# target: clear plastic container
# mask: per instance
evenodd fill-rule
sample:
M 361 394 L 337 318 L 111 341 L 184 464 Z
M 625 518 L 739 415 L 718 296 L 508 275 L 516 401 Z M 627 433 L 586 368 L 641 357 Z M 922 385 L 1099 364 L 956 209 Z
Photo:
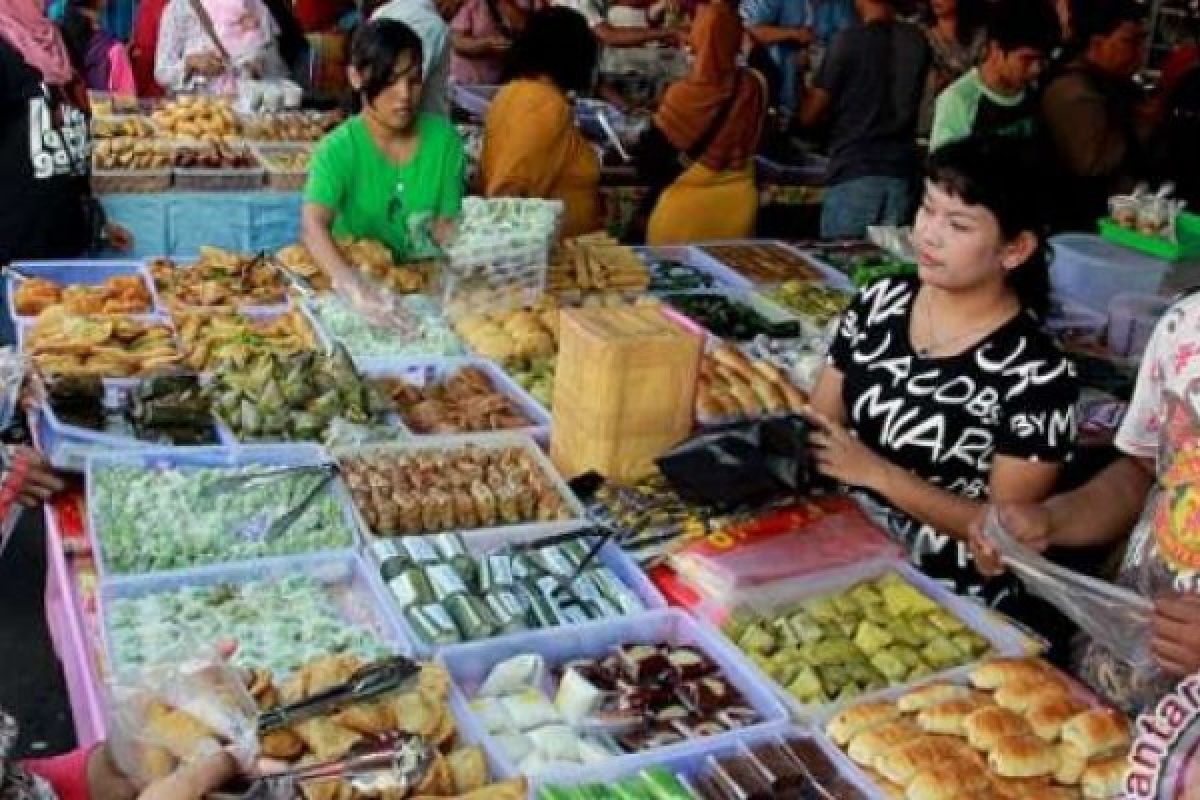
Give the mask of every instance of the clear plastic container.
M 881 557 L 811 576 L 802 581 L 781 581 L 734 593 L 722 603 L 723 609 L 700 609 L 696 613 L 703 618 L 715 618 L 719 612 L 748 608 L 761 612 L 839 591 L 864 581 L 875 580 L 889 573 L 895 573 L 945 610 L 956 617 L 972 631 L 988 640 L 994 649 L 987 657 L 1027 655 L 1027 639 L 1023 634 L 984 607 L 953 594 L 903 560 L 893 557 Z M 754 664 L 751 668 L 759 678 L 771 686 L 796 720 L 804 721 L 830 714 L 846 704 L 803 705 Z M 867 692 L 853 699 L 855 703 L 923 682 L 923 678 L 919 681 L 898 684 L 876 692 Z M 960 666 L 938 672 L 932 677 L 957 675 L 970 670 L 977 660 Z
M 16 262 L 13 266 L 21 272 L 32 277 L 50 280 L 64 287 L 72 285 L 101 286 L 108 278 L 137 275 L 143 279 L 152 301 L 152 307 L 147 313 L 161 311 L 162 307 L 153 281 L 141 260 L 92 260 L 82 259 L 70 261 L 30 261 Z M 16 323 L 31 322 L 37 317 L 19 315 L 16 310 L 15 299 L 16 290 L 25 279 L 11 273 L 5 275 L 8 312 Z
M 331 448 L 334 459 L 341 460 L 381 453 L 413 454 L 423 451 L 443 451 L 471 446 L 487 450 L 521 447 L 539 467 L 545 480 L 558 491 L 570 514 L 570 518 L 551 522 L 532 522 L 489 527 L 457 530 L 468 542 L 476 538 L 484 546 L 532 540 L 548 534 L 574 529 L 587 518 L 586 511 L 538 445 L 528 436 L 505 432 L 454 436 L 432 436 L 408 441 L 370 444 L 352 447 Z M 356 503 L 352 505 L 355 513 L 360 516 L 359 528 L 369 542 L 377 538 L 363 519 Z
M 86 465 L 87 514 L 88 534 L 98 573 L 102 580 L 174 569 L 192 569 L 238 561 L 239 557 L 226 551 L 186 555 L 186 566 L 157 566 L 143 562 L 146 566 L 115 569 L 109 562 L 105 548 L 105 534 L 99 519 L 100 511 L 113 500 L 104 496 L 97 487 L 98 471 L 119 467 L 130 467 L 148 472 L 177 471 L 184 473 L 200 469 L 234 470 L 249 466 L 259 466 L 263 468 L 323 464 L 329 461 L 322 447 L 305 444 L 275 445 L 241 445 L 230 447 L 156 448 L 116 451 L 90 455 Z M 349 493 L 341 479 L 336 477 L 323 491 L 340 508 L 344 543 L 320 545 L 315 552 L 338 552 L 351 549 L 358 535 L 358 522 Z M 258 541 L 248 533 L 248 541 L 240 560 L 252 560 L 287 552 L 292 533 L 287 531 L 271 542 Z M 179 508 L 184 517 L 176 520 L 175 539 L 189 539 L 189 527 L 197 522 L 186 516 L 211 511 L 215 499 L 210 499 L 204 508 Z M 262 508 L 245 509 L 242 523 L 249 529 Z M 218 531 L 226 542 L 236 540 L 239 531 Z M 156 531 L 157 535 L 166 538 L 170 532 Z M 287 509 L 275 509 L 281 514 Z M 149 550 L 150 542 L 143 543 Z
M 771 338 L 788 338 L 802 335 L 809 328 L 799 316 L 756 291 L 747 289 L 710 289 L 693 291 L 665 293 L 661 296 L 670 315 L 676 319 L 682 318 L 690 322 L 689 329 L 703 331 L 705 335 L 711 339 L 731 338 L 709 330 L 704 320 L 691 317 L 686 310 L 678 307 L 670 300 L 674 297 L 720 297 L 745 306 L 754 311 L 769 324 L 792 324 L 796 329 L 789 337 L 777 336 Z M 752 337 L 741 341 L 750 341 Z
M 529 426 L 504 430 L 510 433 L 524 434 L 539 439 L 548 438 L 551 425 L 551 416 L 534 398 L 502 370 L 495 362 L 481 358 L 431 358 L 397 361 L 390 364 L 380 361 L 373 362 L 362 372 L 372 379 L 397 378 L 419 387 L 443 383 L 463 368 L 472 367 L 481 370 L 490 380 L 494 388 L 511 401 L 514 407 L 531 422 Z M 415 432 L 405 421 L 405 428 L 415 436 L 438 435 L 442 436 L 475 435 L 468 430 L 458 434 L 423 434 Z
M 102 381 L 107 390 L 128 392 L 135 388 L 145 376 L 124 377 L 103 376 Z M 117 315 L 123 318 L 146 324 L 161 325 L 173 330 L 174 326 L 171 318 L 164 314 L 138 314 L 136 315 Z M 16 329 L 18 347 L 22 354 L 26 352 L 25 348 L 27 339 L 35 323 L 35 318 L 18 318 Z
M 1107 315 L 1096 311 L 1068 298 L 1056 298 L 1056 302 L 1045 324 L 1046 329 L 1059 336 L 1098 339 L 1104 334 L 1109 322 Z
M 1070 233 L 1052 237 L 1050 243 L 1053 249 L 1050 271 L 1053 288 L 1061 296 L 1071 298 L 1096 311 L 1107 312 L 1109 304 L 1116 295 L 1125 292 L 1154 294 L 1159 291 L 1170 269 L 1170 263 L 1138 253 L 1107 241 L 1097 235 Z
M 297 192 L 303 189 L 308 177 L 307 158 L 303 168 L 281 166 L 274 160 L 280 156 L 296 156 L 303 155 L 311 159 L 313 147 L 307 144 L 266 144 L 261 143 L 251 146 L 265 171 L 267 188 L 279 191 Z
M 181 191 L 245 191 L 263 188 L 266 172 L 257 156 L 242 141 L 234 141 L 230 144 L 239 150 L 246 149 L 250 154 L 255 166 L 244 168 L 224 168 L 174 167 L 173 173 L 174 188 Z M 182 149 L 207 146 L 204 141 L 178 144 L 176 149 Z
M 554 629 L 446 648 L 437 658 L 449 671 L 453 682 L 452 696 L 456 713 L 469 731 L 479 738 L 507 776 L 518 774 L 518 770 L 469 708 L 469 703 L 494 665 L 517 655 L 533 653 L 544 656 L 548 676 L 567 661 L 604 655 L 617 645 L 631 643 L 684 645 L 696 647 L 709 658 L 761 719 L 758 723 L 740 729 L 635 754 L 618 756 L 604 762 L 603 769 L 630 772 L 673 758 L 689 756 L 740 741 L 745 737 L 780 733 L 788 728 L 787 712 L 773 694 L 737 652 L 717 634 L 679 610 L 663 610 L 622 619 Z M 543 781 L 573 783 L 596 770 L 562 766 L 539 776 Z M 553 678 L 548 677 L 545 689 L 554 697 Z
M 655 585 L 629 556 L 616 543 L 608 542 L 601 548 L 593 564 L 608 567 L 626 588 L 630 589 L 642 603 L 646 612 L 667 609 L 667 603 Z M 414 651 L 421 657 L 431 657 L 444 648 L 426 643 L 410 626 L 401 608 L 392 600 L 389 591 L 389 607 L 395 616 L 397 625 L 403 629 L 408 640 L 413 643 Z M 485 536 L 463 537 L 467 551 L 472 557 L 501 549 L 505 545 L 519 540 L 504 542 L 499 537 Z M 503 634 L 484 641 L 493 641 L 513 636 L 526 635 L 529 630 L 512 634 Z M 372 551 L 376 562 L 378 556 Z
M 298 646 L 297 651 L 277 654 L 279 662 L 302 662 L 333 652 L 327 648 L 345 646 L 367 660 L 388 653 L 412 656 L 412 647 L 387 611 L 386 590 L 372 568 L 356 552 L 332 555 L 289 557 L 102 582 L 99 597 L 99 611 L 105 657 L 113 676 L 155 661 L 155 655 L 146 649 L 164 644 L 164 655 L 180 643 L 201 652 L 216 647 L 220 641 L 201 641 L 185 626 L 192 618 L 149 620 L 140 619 L 130 623 L 128 633 L 121 630 L 121 617 L 142 613 L 128 603 L 151 596 L 191 594 L 191 589 L 214 589 L 234 603 L 254 598 L 234 599 L 247 584 L 267 587 L 287 580 L 301 587 L 296 591 L 315 589 L 320 594 L 310 599 L 329 615 L 326 625 L 336 616 L 355 636 L 324 647 L 320 638 L 302 642 L 291 639 L 280 642 L 280 647 Z M 254 660 L 254 650 L 270 643 L 270 633 L 262 629 L 278 624 L 304 625 L 307 620 L 287 620 L 265 614 L 261 619 L 251 620 L 240 614 L 234 625 L 243 625 L 243 630 L 220 630 L 214 635 L 230 637 L 240 646 L 231 659 L 236 666 L 269 667 Z M 136 641 L 146 646 L 138 650 L 142 664 L 129 663 L 124 656 Z M 311 631 L 297 626 L 296 636 L 307 636 Z M 289 676 L 276 670 L 274 679 L 281 682 Z M 238 641 L 235 635 L 240 632 L 248 641 Z
M 1109 350 L 1118 357 L 1140 359 L 1159 321 L 1171 305 L 1171 300 L 1157 295 L 1134 293 L 1121 293 L 1114 296 L 1109 305 L 1108 332 Z

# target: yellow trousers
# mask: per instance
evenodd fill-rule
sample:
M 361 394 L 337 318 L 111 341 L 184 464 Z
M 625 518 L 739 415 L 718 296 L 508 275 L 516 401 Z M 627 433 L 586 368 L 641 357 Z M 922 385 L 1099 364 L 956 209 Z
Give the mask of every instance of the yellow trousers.
M 656 246 L 715 240 L 751 238 L 754 232 L 758 203 L 753 161 L 741 170 L 716 172 L 699 163 L 694 164 L 663 192 L 649 220 L 646 243 Z

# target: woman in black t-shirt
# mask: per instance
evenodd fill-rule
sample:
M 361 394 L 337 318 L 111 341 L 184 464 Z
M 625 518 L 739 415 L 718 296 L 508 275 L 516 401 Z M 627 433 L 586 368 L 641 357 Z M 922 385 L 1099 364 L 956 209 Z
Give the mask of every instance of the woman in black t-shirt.
M 975 570 L 967 543 L 968 526 L 990 500 L 1035 501 L 1050 495 L 1074 443 L 1077 390 L 1073 367 L 1039 326 L 1050 297 L 1034 170 L 1027 169 L 1020 144 L 997 139 L 970 139 L 941 148 L 931 159 L 924 198 L 913 232 L 919 267 L 917 279 L 885 279 L 863 290 L 845 315 L 812 398 L 817 422 L 825 429 L 813 436 L 819 468 L 828 476 L 862 490 L 921 569 L 957 592 L 1020 615 L 1015 580 L 987 580 Z

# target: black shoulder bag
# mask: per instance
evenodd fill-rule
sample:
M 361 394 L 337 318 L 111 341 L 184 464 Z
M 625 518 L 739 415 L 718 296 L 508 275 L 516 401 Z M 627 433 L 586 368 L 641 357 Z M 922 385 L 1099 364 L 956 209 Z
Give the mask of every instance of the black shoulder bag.
M 636 211 L 629 237 L 635 241 L 644 241 L 649 219 L 662 193 L 689 168 L 702 157 L 726 123 L 738 96 L 744 71 L 739 69 L 736 74 L 732 92 L 722 104 L 705 130 L 690 147 L 681 152 L 653 122 L 642 134 L 634 148 L 633 159 L 639 177 L 646 186 L 647 190 Z

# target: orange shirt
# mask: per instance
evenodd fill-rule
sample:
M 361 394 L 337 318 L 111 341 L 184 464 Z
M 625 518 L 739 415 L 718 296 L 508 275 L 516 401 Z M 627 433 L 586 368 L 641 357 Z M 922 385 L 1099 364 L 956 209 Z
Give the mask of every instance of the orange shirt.
M 486 117 L 481 162 L 482 192 L 489 197 L 516 196 L 563 200 L 565 207 L 561 234 L 568 237 L 597 230 L 600 226 L 598 208 L 599 160 L 595 151 L 577 128 L 572 107 L 563 92 L 547 80 L 519 79 L 505 86 L 494 99 Z

